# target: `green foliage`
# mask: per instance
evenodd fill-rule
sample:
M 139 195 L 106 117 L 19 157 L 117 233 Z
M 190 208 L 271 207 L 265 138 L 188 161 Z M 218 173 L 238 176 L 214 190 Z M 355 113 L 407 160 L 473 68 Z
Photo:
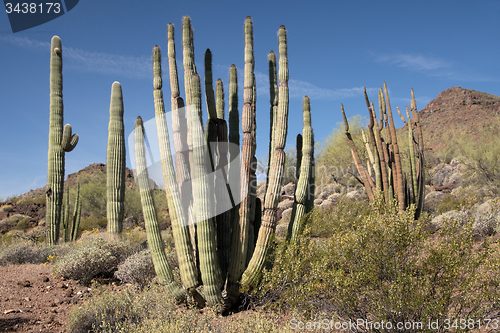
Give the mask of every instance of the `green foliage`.
M 111 274 L 116 270 L 118 265 L 130 254 L 129 248 L 123 243 L 111 241 L 106 241 L 101 238 L 91 238 L 77 245 L 77 246 L 57 260 L 52 269 L 53 276 L 71 279 L 79 280 L 86 285 L 94 278 L 102 275 Z
M 316 187 L 324 186 L 336 182 L 345 185 L 354 185 L 352 178 L 353 175 L 357 175 L 357 171 L 355 167 L 350 149 L 345 135 L 343 123 L 337 123 L 337 127 L 333 129 L 332 134 L 328 136 L 322 144 L 317 144 L 315 151 L 317 152 L 315 160 L 316 174 Z M 352 136 L 361 160 L 366 165 L 368 157 L 362 141 L 361 128 L 366 126 L 366 118 L 359 116 L 355 116 L 348 119 L 349 125 L 349 130 Z
M 417 221 L 413 219 L 414 207 L 399 214 L 396 204 L 383 204 L 379 200 L 372 202 L 372 211 L 349 223 L 346 219 L 330 220 L 332 227 L 331 239 L 316 241 L 310 237 L 311 229 L 323 217 L 313 213 L 308 216 L 308 224 L 299 245 L 280 244 L 275 253 L 274 267 L 264 274 L 263 283 L 256 294 L 262 302 L 283 310 L 289 308 L 310 317 L 319 312 L 326 312 L 343 321 L 361 319 L 373 322 L 390 322 L 395 326 L 397 322 L 422 321 L 451 319 L 482 320 L 500 315 L 498 304 L 500 297 L 499 287 L 500 267 L 499 244 L 488 239 L 480 243 L 474 243 L 471 223 L 459 227 L 457 223 L 451 223 L 434 234 L 427 231 L 428 218 L 424 216 Z
M 311 237 L 327 238 L 332 237 L 339 227 L 350 228 L 361 219 L 366 217 L 370 212 L 370 208 L 366 201 L 360 201 L 354 200 L 342 195 L 335 204 L 331 206 L 328 210 L 315 209 L 307 216 L 307 221 L 310 225 Z

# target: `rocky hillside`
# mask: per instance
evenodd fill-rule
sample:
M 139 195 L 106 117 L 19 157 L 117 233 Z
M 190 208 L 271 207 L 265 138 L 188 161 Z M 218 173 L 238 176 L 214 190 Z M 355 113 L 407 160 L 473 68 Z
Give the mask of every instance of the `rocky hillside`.
M 438 94 L 438 96 L 423 108 L 420 112 L 421 123 L 424 131 L 424 136 L 425 146 L 433 150 L 438 150 L 450 144 L 448 139 L 457 133 L 464 135 L 470 135 L 471 139 L 476 139 L 479 132 L 485 130 L 492 131 L 492 135 L 498 134 L 500 127 L 500 97 L 498 96 L 459 87 L 452 87 Z

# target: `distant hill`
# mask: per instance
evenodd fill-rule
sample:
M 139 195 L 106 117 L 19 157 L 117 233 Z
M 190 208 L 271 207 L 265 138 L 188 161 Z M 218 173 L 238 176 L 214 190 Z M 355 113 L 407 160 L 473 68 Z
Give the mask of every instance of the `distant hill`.
M 476 139 L 480 131 L 491 131 L 491 135 L 497 135 L 500 128 L 500 97 L 495 95 L 459 87 L 452 87 L 438 94 L 437 97 L 420 110 L 420 117 L 422 126 L 424 133 L 424 146 L 434 151 L 454 143 L 448 140 L 457 134 L 464 135 L 470 135 L 472 139 Z

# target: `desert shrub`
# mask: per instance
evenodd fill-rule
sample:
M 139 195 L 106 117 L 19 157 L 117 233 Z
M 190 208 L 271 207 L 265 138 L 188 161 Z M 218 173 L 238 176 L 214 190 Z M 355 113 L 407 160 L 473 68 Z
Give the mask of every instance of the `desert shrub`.
M 99 332 L 147 333 L 194 332 L 212 332 L 216 333 L 237 332 L 244 328 L 245 332 L 255 333 L 274 332 L 280 331 L 274 319 L 264 313 L 250 312 L 242 316 L 222 317 L 216 315 L 209 311 L 200 312 L 196 309 L 179 309 L 162 287 L 158 285 L 154 285 L 141 291 L 131 288 L 119 293 L 103 292 L 93 297 L 79 308 L 75 307 L 69 315 L 68 326 L 68 331 L 76 333 Z
M 156 275 L 150 251 L 149 250 L 145 250 L 134 254 L 129 257 L 122 263 L 118 266 L 118 270 L 114 273 L 115 277 L 125 283 L 129 283 L 137 285 L 140 288 L 144 288 Z
M 476 193 L 474 193 L 461 197 L 457 197 L 450 194 L 446 194 L 438 205 L 437 207 L 436 214 L 437 215 L 453 210 L 457 210 L 458 211 L 472 208 L 478 201 L 478 197 Z
M 360 201 L 354 200 L 342 195 L 335 204 L 326 210 L 316 209 L 307 216 L 306 223 L 310 223 L 311 237 L 320 237 L 324 238 L 333 236 L 339 226 L 343 226 L 349 228 L 363 217 L 365 217 L 370 211 L 369 206 L 366 201 Z
M 101 238 L 89 238 L 89 239 L 77 245 L 73 250 L 62 256 L 57 260 L 52 269 L 53 276 L 71 279 L 79 280 L 86 285 L 94 278 L 104 275 L 111 275 L 116 270 L 118 266 L 131 252 L 124 243 L 112 241 L 107 241 Z
M 23 264 L 27 263 L 38 264 L 47 262 L 48 256 L 52 254 L 54 250 L 54 247 L 51 247 L 35 245 L 32 243 L 26 242 L 14 244 L 3 249 L 3 250 L 0 254 L 0 264 L 4 265 L 8 263 L 17 264 Z
M 373 202 L 371 213 L 350 224 L 343 222 L 332 221 L 334 232 L 329 240 L 317 240 L 309 237 L 312 225 L 307 225 L 299 245 L 280 244 L 274 254 L 274 267 L 264 273 L 262 284 L 254 294 L 266 306 L 282 309 L 290 309 L 311 317 L 319 311 L 324 311 L 343 321 L 362 319 L 373 322 L 389 322 L 395 327 L 398 322 L 424 322 L 448 319 L 482 320 L 500 317 L 499 266 L 499 246 L 490 238 L 480 243 L 474 243 L 471 223 L 461 227 L 452 222 L 432 235 L 427 226 L 428 220 L 424 217 L 417 221 L 413 220 L 413 208 L 399 214 L 396 205 Z

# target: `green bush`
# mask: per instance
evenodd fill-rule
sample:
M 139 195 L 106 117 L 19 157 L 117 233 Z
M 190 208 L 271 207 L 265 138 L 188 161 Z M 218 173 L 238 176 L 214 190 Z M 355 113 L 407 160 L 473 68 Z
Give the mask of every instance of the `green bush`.
M 370 213 L 349 224 L 346 220 L 332 221 L 332 237 L 327 240 L 319 240 L 309 237 L 316 215 L 310 214 L 303 237 L 298 245 L 280 244 L 274 254 L 274 267 L 264 273 L 262 286 L 254 294 L 261 304 L 283 310 L 288 309 L 302 313 L 307 317 L 313 317 L 315 313 L 324 312 L 342 321 L 362 319 L 373 322 L 390 322 L 395 328 L 396 322 L 426 322 L 439 319 L 442 324 L 445 319 L 485 320 L 500 317 L 500 274 L 499 245 L 490 238 L 480 243 L 474 244 L 472 227 L 469 223 L 461 228 L 454 222 L 432 234 L 427 227 L 428 220 L 425 216 L 418 221 L 413 220 L 413 208 L 398 214 L 397 206 L 374 202 Z
M 112 275 L 119 265 L 130 253 L 130 249 L 123 243 L 112 241 L 107 241 L 100 238 L 89 238 L 89 239 L 77 245 L 76 247 L 56 261 L 52 269 L 53 276 L 78 280 L 85 284 L 89 284 L 93 278 L 104 275 Z

